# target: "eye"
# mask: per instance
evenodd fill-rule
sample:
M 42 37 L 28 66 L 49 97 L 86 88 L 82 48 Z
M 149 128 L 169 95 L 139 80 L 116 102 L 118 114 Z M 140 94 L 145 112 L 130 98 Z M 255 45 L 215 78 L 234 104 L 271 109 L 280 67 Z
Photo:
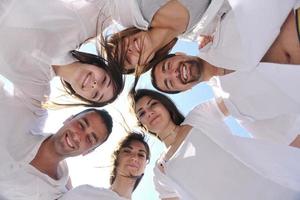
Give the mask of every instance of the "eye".
M 84 128 L 84 124 L 80 121 L 79 120 L 79 125 L 81 130 L 85 129 Z
M 150 105 L 150 107 L 153 107 L 157 105 L 159 103 L 156 101 L 152 101 Z
M 166 65 L 165 67 L 166 62 L 164 62 L 162 68 L 162 72 L 165 73 L 166 69 Z
M 146 156 L 146 155 L 142 153 L 141 153 L 137 155 L 140 157 L 143 158 L 147 157 Z
M 88 135 L 87 140 L 88 140 L 88 144 L 89 143 L 92 145 L 96 143 L 96 138 L 92 135 Z
M 142 111 L 138 113 L 138 118 L 142 118 L 145 114 L 145 111 Z
M 107 79 L 107 77 L 106 75 L 103 79 L 102 84 L 104 84 Z

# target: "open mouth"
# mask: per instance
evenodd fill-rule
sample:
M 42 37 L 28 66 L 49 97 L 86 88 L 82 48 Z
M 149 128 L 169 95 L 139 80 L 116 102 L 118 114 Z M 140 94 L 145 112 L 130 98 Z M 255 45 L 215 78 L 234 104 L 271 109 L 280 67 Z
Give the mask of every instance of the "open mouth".
M 82 84 L 82 88 L 85 88 L 86 87 L 89 82 L 90 84 L 92 77 L 92 73 L 90 72 L 87 74 L 86 75 L 83 80 Z
M 75 149 L 75 144 L 69 133 L 70 132 L 67 132 L 65 138 L 65 139 L 67 146 L 71 148 L 71 149 Z
M 182 82 L 183 83 L 187 83 L 189 78 L 189 71 L 186 65 L 180 65 L 183 67 L 180 67 L 180 78 Z

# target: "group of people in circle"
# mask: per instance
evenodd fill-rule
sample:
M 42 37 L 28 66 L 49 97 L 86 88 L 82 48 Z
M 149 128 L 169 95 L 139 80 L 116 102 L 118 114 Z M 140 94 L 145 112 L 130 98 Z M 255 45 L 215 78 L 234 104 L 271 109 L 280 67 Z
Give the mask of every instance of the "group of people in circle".
M 0 111 L 2 127 L 1 134 L 0 199 L 64 200 L 89 199 L 129 199 L 143 177 L 145 168 L 150 159 L 150 148 L 145 138 L 145 134 L 155 135 L 167 148 L 156 162 L 153 181 L 160 198 L 165 200 L 224 199 L 291 200 L 300 198 L 300 150 L 300 96 L 298 91 L 300 72 L 300 0 L 266 0 L 262 2 L 258 0 L 111 0 L 7 0 L 0 3 L 0 38 L 1 42 L 0 59 L 1 88 L 0 95 L 1 107 Z M 111 188 L 97 188 L 87 184 L 72 189 L 66 158 L 90 153 L 107 140 L 112 131 L 113 119 L 105 109 L 89 108 L 69 117 L 56 133 L 44 133 L 43 129 L 47 116 L 46 104 L 51 91 L 50 82 L 56 75 L 60 78 L 66 94 L 75 99 L 76 103 L 52 102 L 58 106 L 73 106 L 102 107 L 115 101 L 124 89 L 125 77 L 133 73 L 135 81 L 128 95 L 131 100 L 131 106 L 141 131 L 130 131 L 113 152 L 113 164 L 110 181 Z M 213 89 L 215 98 L 200 104 L 184 116 L 169 97 L 162 93 L 174 94 L 185 91 L 202 82 L 208 83 Z M 182 52 L 170 53 L 177 40 L 183 39 L 199 42 L 199 56 L 190 56 Z M 244 138 L 233 135 L 223 120 L 229 115 L 233 116 L 252 134 L 253 138 Z M 150 70 L 152 85 L 159 91 L 135 88 L 141 75 Z M 80 47 L 91 40 L 96 43 L 97 55 L 78 51 Z M 117 23 L 126 28 L 109 34 L 107 28 Z M 7 91 L 7 82 L 13 83 L 13 91 Z

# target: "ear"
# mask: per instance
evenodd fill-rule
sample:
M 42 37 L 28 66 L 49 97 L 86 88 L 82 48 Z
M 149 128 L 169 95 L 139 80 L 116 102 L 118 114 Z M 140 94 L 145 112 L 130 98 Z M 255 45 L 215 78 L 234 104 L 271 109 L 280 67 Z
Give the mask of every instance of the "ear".
M 66 119 L 63 123 L 64 124 L 70 121 L 74 118 L 74 115 L 72 115 Z
M 188 55 L 183 52 L 176 52 L 175 55 L 179 55 L 183 56 Z

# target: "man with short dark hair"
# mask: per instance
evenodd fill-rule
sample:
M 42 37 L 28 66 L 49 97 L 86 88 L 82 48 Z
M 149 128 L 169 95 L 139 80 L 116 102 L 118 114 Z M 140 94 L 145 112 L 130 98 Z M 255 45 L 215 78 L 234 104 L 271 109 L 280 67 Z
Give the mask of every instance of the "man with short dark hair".
M 26 106 L 21 100 L 22 93 L 16 91 L 13 95 L 8 94 L 2 86 L 0 89 L 0 101 L 1 105 L 0 114 L 1 119 L 0 142 L 0 156 L 1 160 L 0 167 L 0 199 L 49 200 L 57 199 L 68 190 L 67 186 L 69 179 L 68 168 L 65 159 L 69 157 L 87 154 L 106 141 L 112 130 L 112 120 L 109 114 L 105 110 L 88 109 L 68 118 L 60 129 L 56 133 L 45 136 L 44 132 L 39 135 L 33 135 L 32 131 L 37 134 L 36 130 L 41 130 L 43 127 L 35 127 L 41 125 L 40 120 L 44 120 Z
M 212 88 L 218 102 L 223 102 L 220 110 L 226 115 L 232 115 L 256 138 L 271 140 L 278 143 L 291 144 L 300 132 L 299 122 L 300 120 L 300 93 L 296 92 L 300 84 L 300 68 L 294 65 L 286 64 L 265 63 L 261 62 L 256 68 L 247 71 L 241 70 L 233 71 L 224 67 L 215 66 L 204 60 L 196 56 L 191 56 L 181 53 L 177 53 L 169 56 L 158 63 L 153 67 L 151 73 L 153 86 L 160 91 L 168 93 L 178 93 L 189 89 L 201 82 L 207 82 Z

